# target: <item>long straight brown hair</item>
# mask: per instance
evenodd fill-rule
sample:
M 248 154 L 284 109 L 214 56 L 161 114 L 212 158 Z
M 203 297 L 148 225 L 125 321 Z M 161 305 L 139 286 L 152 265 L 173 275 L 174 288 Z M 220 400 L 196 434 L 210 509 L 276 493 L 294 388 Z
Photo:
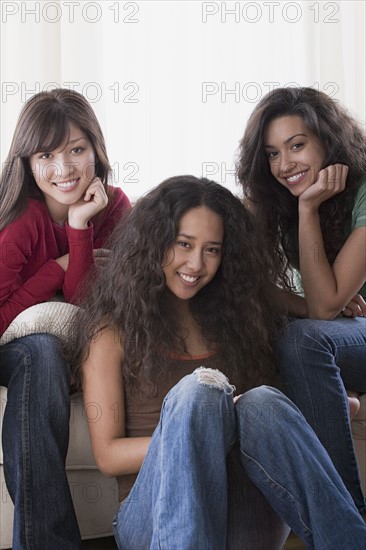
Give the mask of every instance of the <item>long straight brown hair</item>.
M 26 208 L 29 196 L 42 200 L 42 195 L 37 186 L 30 168 L 29 159 L 35 153 L 41 151 L 52 151 L 66 143 L 69 137 L 69 122 L 73 123 L 81 129 L 93 146 L 95 154 L 95 176 L 99 176 L 107 192 L 107 183 L 111 169 L 106 150 L 105 142 L 102 131 L 93 109 L 83 95 L 70 89 L 59 88 L 38 93 L 25 103 L 18 120 L 8 155 L 4 164 L 0 179 L 0 230 L 19 217 Z

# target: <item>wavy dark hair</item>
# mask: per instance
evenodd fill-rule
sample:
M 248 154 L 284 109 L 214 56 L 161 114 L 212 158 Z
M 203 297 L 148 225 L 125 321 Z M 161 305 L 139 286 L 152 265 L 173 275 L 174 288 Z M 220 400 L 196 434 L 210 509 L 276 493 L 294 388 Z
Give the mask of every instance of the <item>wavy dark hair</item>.
M 225 372 L 241 387 L 250 387 L 270 380 L 273 366 L 272 343 L 283 321 L 268 282 L 268 271 L 264 255 L 254 235 L 252 215 L 245 209 L 242 201 L 222 186 L 212 181 L 189 176 L 174 177 L 166 180 L 139 200 L 134 207 L 117 225 L 112 236 L 112 259 L 86 292 L 88 297 L 74 325 L 84 327 L 73 335 L 77 338 L 70 344 L 67 356 L 73 367 L 79 387 L 81 383 L 82 365 L 88 354 L 90 339 L 97 336 L 99 328 L 107 324 L 115 329 L 124 349 L 123 377 L 127 387 L 137 387 L 142 377 L 154 388 L 159 376 L 163 371 L 167 360 L 163 351 L 186 352 L 178 317 L 169 304 L 169 296 L 162 267 L 166 253 L 175 241 L 181 217 L 190 209 L 202 206 L 208 207 L 222 218 L 224 227 L 224 238 L 221 264 L 213 280 L 190 300 L 191 312 L 202 328 L 204 338 L 212 349 L 217 349 L 222 359 Z
M 95 175 L 100 178 L 108 194 L 107 182 L 111 169 L 106 150 L 103 134 L 93 109 L 83 95 L 73 90 L 60 88 L 49 91 L 43 91 L 30 98 L 25 104 L 20 114 L 13 137 L 9 152 L 4 164 L 0 179 L 0 230 L 19 217 L 26 208 L 29 196 L 41 200 L 43 196 L 36 183 L 28 159 L 34 154 L 40 151 L 53 151 L 67 142 L 69 137 L 69 122 L 73 123 L 81 129 L 92 145 L 95 153 Z
M 272 261 L 273 276 L 287 288 L 292 287 L 287 275 L 289 264 L 299 269 L 299 252 L 297 231 L 293 229 L 298 227 L 298 198 L 291 195 L 284 187 L 279 184 L 271 173 L 264 147 L 264 133 L 269 123 L 276 118 L 291 115 L 297 115 L 301 117 L 308 128 L 318 139 L 325 149 L 326 157 L 322 168 L 330 164 L 341 163 L 349 167 L 345 190 L 322 204 L 319 210 L 325 249 L 329 262 L 333 263 L 346 238 L 345 224 L 350 224 L 352 209 L 357 191 L 366 173 L 366 145 L 365 132 L 360 125 L 340 103 L 319 90 L 306 87 L 290 87 L 276 89 L 267 94 L 257 105 L 250 117 L 240 144 L 237 165 L 237 176 L 250 207 L 254 207 L 259 230 L 267 245 L 267 251 Z

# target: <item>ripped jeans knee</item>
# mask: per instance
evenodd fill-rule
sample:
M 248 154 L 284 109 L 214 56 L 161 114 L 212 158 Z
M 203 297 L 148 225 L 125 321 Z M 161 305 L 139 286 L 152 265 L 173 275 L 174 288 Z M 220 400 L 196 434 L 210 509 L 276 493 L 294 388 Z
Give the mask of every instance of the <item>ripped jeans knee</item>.
M 178 419 L 181 426 L 186 426 L 187 430 L 192 432 L 197 440 L 201 439 L 209 426 L 216 427 L 211 431 L 212 435 L 216 433 L 221 432 L 225 441 L 230 445 L 236 441 L 236 425 L 233 394 L 236 388 L 230 384 L 226 376 L 218 370 L 204 367 L 200 367 L 191 374 L 184 377 L 173 387 L 164 399 L 161 416 L 162 422 L 174 422 Z
M 230 395 L 234 394 L 236 387 L 230 384 L 228 378 L 220 371 L 216 369 L 208 368 L 202 366 L 196 369 L 193 373 L 193 375 L 196 375 L 199 383 L 200 384 L 204 385 L 221 390 Z

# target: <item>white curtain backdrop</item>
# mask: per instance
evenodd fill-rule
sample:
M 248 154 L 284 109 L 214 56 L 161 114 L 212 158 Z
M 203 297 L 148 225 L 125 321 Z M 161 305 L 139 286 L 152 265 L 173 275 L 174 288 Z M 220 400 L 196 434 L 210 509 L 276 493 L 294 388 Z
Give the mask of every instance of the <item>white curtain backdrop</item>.
M 71 87 L 84 94 L 94 107 L 105 134 L 110 161 L 114 168 L 114 184 L 122 187 L 133 200 L 167 177 L 185 173 L 208 176 L 238 192 L 233 173 L 236 150 L 248 117 L 258 100 L 272 88 L 291 84 L 317 87 L 343 103 L 363 122 L 365 118 L 365 2 L 361 0 L 319 1 L 257 1 L 235 2 L 167 1 L 128 2 L 116 1 L 44 1 L 34 2 L 1 1 L 1 160 L 5 159 L 19 112 L 24 102 L 36 92 L 56 86 Z

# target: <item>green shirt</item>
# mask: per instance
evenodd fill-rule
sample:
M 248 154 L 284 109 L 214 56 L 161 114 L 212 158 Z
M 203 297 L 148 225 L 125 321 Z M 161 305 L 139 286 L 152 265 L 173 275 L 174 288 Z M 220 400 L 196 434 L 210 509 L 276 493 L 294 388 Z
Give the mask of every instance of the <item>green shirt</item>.
M 366 227 L 366 179 L 361 185 L 356 196 L 354 207 L 352 211 L 352 215 L 351 232 L 355 229 L 359 227 Z M 365 300 L 366 298 L 366 282 L 359 291 L 358 293 L 362 295 Z M 366 265 L 365 270 L 366 272 Z M 365 244 L 366 247 L 366 241 Z
M 356 228 L 361 227 L 366 227 L 366 179 L 361 185 L 356 196 L 354 207 L 352 211 L 352 224 L 351 231 Z

